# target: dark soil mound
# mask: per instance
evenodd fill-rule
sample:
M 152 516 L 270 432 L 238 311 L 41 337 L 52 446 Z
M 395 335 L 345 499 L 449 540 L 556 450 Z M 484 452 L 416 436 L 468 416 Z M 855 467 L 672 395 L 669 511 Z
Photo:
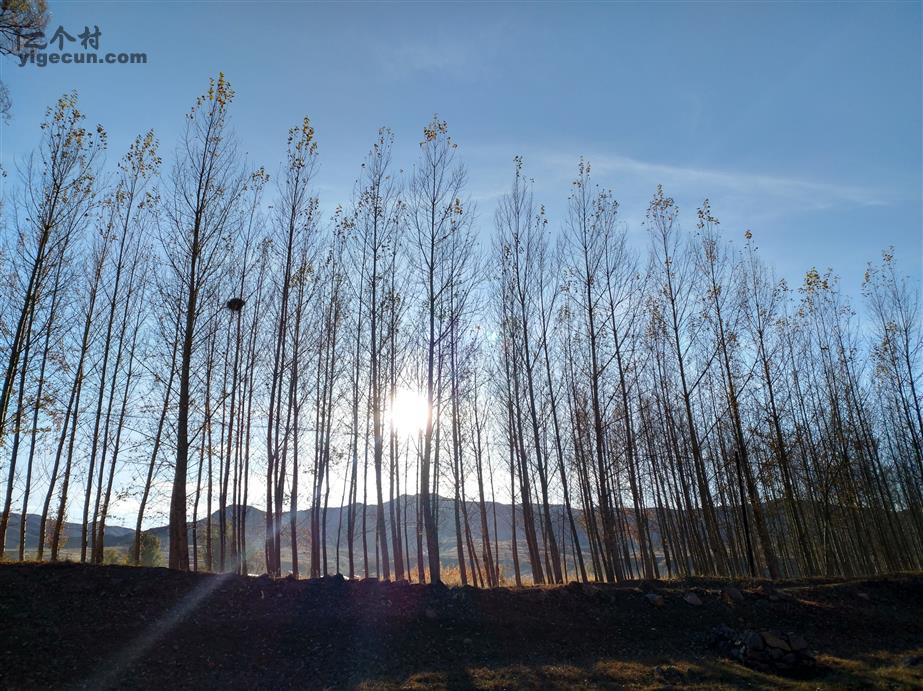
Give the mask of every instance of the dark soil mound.
M 880 686 L 923 685 L 923 666 L 913 663 L 923 655 L 923 577 L 910 576 L 866 581 L 789 582 L 773 589 L 757 583 L 737 583 L 733 598 L 725 589 L 729 583 L 700 579 L 678 582 L 483 590 L 326 578 L 313 581 L 188 574 L 155 569 L 108 566 L 5 564 L 0 567 L 0 686 L 7 688 L 70 687 L 221 688 L 416 687 L 590 687 L 686 685 L 708 688 L 743 685 L 774 686 L 784 680 L 729 658 L 710 644 L 713 630 L 722 625 L 741 631 L 784 631 L 805 641 L 817 664 L 809 680 L 784 679 L 785 684 Z

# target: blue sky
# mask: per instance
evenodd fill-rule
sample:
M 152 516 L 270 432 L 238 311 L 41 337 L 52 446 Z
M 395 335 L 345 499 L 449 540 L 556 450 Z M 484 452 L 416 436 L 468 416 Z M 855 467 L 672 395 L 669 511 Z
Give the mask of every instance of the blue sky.
M 554 224 L 561 222 L 579 155 L 591 161 L 597 182 L 614 190 L 629 230 L 643 243 L 640 221 L 657 182 L 680 203 L 684 227 L 694 229 L 695 207 L 708 195 L 725 231 L 735 238 L 752 228 L 766 257 L 782 275 L 796 282 L 809 266 L 833 267 L 856 296 L 864 267 L 886 245 L 895 245 L 903 268 L 919 278 L 921 261 L 921 9 L 920 3 L 706 4 L 330 4 L 222 2 L 49 2 L 53 13 L 49 31 L 62 24 L 72 35 L 98 24 L 102 52 L 148 52 L 148 65 L 18 65 L 12 58 L 1 63 L 14 102 L 13 122 L 1 126 L 0 159 L 8 172 L 36 144 L 42 112 L 62 91 L 77 88 L 86 114 L 109 129 L 111 164 L 136 133 L 154 127 L 168 161 L 183 125 L 183 115 L 211 76 L 223 69 L 237 91 L 233 121 L 249 161 L 275 172 L 282 155 L 287 128 L 309 114 L 318 133 L 321 161 L 317 185 L 325 209 L 347 199 L 363 157 L 381 124 L 395 130 L 397 163 L 412 165 L 422 128 L 435 111 L 447 121 L 467 165 L 483 237 L 490 237 L 495 200 L 509 185 L 513 156 L 520 153 Z

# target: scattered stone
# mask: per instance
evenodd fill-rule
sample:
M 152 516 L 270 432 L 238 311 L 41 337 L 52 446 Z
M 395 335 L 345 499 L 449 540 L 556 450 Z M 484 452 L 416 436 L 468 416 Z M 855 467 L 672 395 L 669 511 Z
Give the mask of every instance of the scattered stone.
M 795 634 L 791 634 L 788 638 L 788 642 L 794 652 L 805 650 L 809 649 L 808 648 L 808 644 L 806 640 L 801 635 Z
M 779 635 L 771 631 L 766 631 L 761 634 L 764 643 L 767 647 L 779 649 L 785 651 L 790 651 L 791 647 L 788 642 Z
M 800 634 L 775 631 L 763 631 L 759 632 L 751 630 L 737 631 L 723 624 L 712 630 L 711 645 L 723 655 L 759 671 L 787 675 L 798 675 L 811 671 L 816 663 L 815 658 L 808 649 L 807 641 Z
M 679 669 L 671 665 L 665 665 L 663 666 L 657 666 L 654 668 L 655 678 L 658 682 L 673 685 L 681 684 L 684 680 L 684 675 Z
M 685 602 L 693 606 L 700 606 L 703 604 L 701 599 L 694 593 L 690 592 L 685 594 L 683 598 Z
M 784 591 L 778 590 L 774 584 L 769 583 L 765 583 L 759 587 L 758 593 L 767 598 L 770 602 L 787 601 L 791 601 L 795 599 L 792 595 Z
M 436 610 L 431 607 L 427 607 L 424 612 L 426 618 L 430 620 L 434 620 L 438 617 Z
M 722 591 L 722 600 L 727 604 L 731 605 L 743 603 L 745 598 L 742 592 L 736 586 L 727 586 Z
M 663 607 L 665 603 L 664 599 L 661 595 L 654 593 L 647 593 L 644 597 L 652 606 L 657 607 Z
M 861 592 L 857 592 L 857 597 L 866 601 L 870 601 L 871 600 L 870 596 L 867 593 L 859 591 Z
M 750 649 L 756 651 L 762 651 L 765 647 L 762 636 L 758 633 L 749 629 L 744 634 L 741 641 Z

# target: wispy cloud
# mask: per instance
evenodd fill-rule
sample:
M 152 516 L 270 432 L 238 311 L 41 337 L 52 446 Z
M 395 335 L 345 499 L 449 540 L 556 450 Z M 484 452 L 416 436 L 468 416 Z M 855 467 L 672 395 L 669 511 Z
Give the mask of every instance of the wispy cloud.
M 383 53 L 380 65 L 387 75 L 393 78 L 403 78 L 423 74 L 449 73 L 455 75 L 470 74 L 478 64 L 477 52 L 472 50 L 469 45 L 456 40 L 435 42 L 422 40 L 414 43 L 405 42 L 395 46 Z
M 876 187 L 852 185 L 787 176 L 772 175 L 755 172 L 693 167 L 645 161 L 621 155 L 601 154 L 586 157 L 600 181 L 612 182 L 617 188 L 623 184 L 634 187 L 640 184 L 651 190 L 657 184 L 663 184 L 667 191 L 680 189 L 687 198 L 692 194 L 714 197 L 721 196 L 729 202 L 760 201 L 759 206 L 778 204 L 786 210 L 823 210 L 839 205 L 862 206 L 885 206 L 905 198 L 899 191 Z M 548 153 L 536 155 L 536 162 L 543 168 L 558 168 L 573 169 L 574 157 Z
M 381 44 L 376 51 L 379 68 L 388 79 L 407 79 L 427 75 L 438 75 L 467 80 L 478 80 L 487 74 L 503 46 L 504 23 L 498 22 L 490 25 L 486 25 L 478 32 L 461 36 L 455 33 L 445 32 L 430 36 L 422 36 L 406 40 Z

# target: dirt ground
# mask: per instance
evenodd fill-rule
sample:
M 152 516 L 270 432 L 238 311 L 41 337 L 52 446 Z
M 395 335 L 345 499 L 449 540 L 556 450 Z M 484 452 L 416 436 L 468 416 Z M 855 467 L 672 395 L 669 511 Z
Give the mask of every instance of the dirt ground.
M 870 580 L 785 582 L 773 593 L 760 588 L 760 583 L 738 583 L 744 601 L 730 604 L 721 599 L 722 581 L 700 579 L 619 585 L 480 590 L 324 578 L 317 581 L 187 574 L 158 569 L 106 566 L 0 564 L 0 687 L 15 689 L 56 688 L 515 688 L 923 688 L 923 575 Z M 795 631 L 804 636 L 817 657 L 818 668 L 807 677 L 791 678 L 757 672 L 720 656 L 709 646 L 710 630 L 723 623 L 736 629 Z M 654 591 L 663 597 L 662 606 L 654 606 L 645 595 Z M 683 596 L 695 592 L 702 604 L 689 604 Z

